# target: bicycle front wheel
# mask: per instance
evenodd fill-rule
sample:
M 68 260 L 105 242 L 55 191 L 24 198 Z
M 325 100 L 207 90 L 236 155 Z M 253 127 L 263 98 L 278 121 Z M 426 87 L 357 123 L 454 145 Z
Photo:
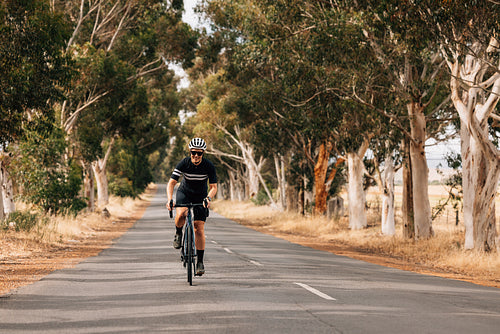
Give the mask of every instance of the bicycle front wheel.
M 190 285 L 192 285 L 193 276 L 194 256 L 194 246 L 193 229 L 190 225 L 186 230 L 186 239 L 187 249 L 186 253 L 187 259 L 186 263 L 187 273 L 187 279 Z

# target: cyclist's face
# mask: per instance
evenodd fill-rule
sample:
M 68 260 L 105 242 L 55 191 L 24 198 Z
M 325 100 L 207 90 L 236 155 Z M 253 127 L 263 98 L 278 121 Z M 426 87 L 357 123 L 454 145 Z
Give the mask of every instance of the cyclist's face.
M 204 151 L 199 149 L 191 149 L 190 154 L 192 163 L 196 165 L 200 164 L 202 160 Z

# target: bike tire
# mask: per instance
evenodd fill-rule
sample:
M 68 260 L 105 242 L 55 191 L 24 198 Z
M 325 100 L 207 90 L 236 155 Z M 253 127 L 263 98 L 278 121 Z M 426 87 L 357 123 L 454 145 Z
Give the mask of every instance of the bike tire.
M 192 285 L 193 275 L 194 256 L 193 251 L 194 253 L 193 236 L 193 231 L 192 227 L 190 227 L 186 229 L 187 247 L 186 255 L 187 257 L 186 261 L 187 275 L 187 281 L 188 281 L 190 285 Z

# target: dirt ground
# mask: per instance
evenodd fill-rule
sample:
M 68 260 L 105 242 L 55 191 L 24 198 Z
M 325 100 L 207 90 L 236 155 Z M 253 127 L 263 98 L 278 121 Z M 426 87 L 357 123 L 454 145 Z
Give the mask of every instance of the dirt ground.
M 137 220 L 141 218 L 149 203 L 143 201 L 133 216 L 119 219 L 112 223 L 104 218 L 102 223 L 87 239 L 71 240 L 57 247 L 42 246 L 33 241 L 21 240 L 9 234 L 4 235 L 0 245 L 3 259 L 0 263 L 0 296 L 7 294 L 17 288 L 39 280 L 54 270 L 72 267 L 87 257 L 94 256 L 112 245 L 113 241 L 127 231 Z M 248 226 L 264 233 L 270 234 L 298 244 L 381 265 L 426 274 L 467 281 L 482 285 L 491 286 L 500 288 L 499 280 L 491 281 L 482 281 L 473 277 L 406 262 L 402 259 L 398 259 L 366 252 L 348 245 L 342 245 L 325 242 L 320 242 L 316 239 L 311 237 L 298 236 L 271 231 L 265 227 Z M 18 252 L 18 244 L 23 243 L 23 252 Z

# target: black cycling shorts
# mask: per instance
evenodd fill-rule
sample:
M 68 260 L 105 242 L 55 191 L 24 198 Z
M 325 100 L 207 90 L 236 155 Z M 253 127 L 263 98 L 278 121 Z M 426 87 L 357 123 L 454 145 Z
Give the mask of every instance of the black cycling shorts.
M 194 199 L 188 196 L 183 192 L 179 190 L 177 190 L 176 195 L 176 199 L 175 203 L 178 204 L 189 204 L 191 203 L 196 204 L 203 203 L 204 197 L 200 199 L 198 198 L 194 198 Z M 207 217 L 206 211 L 207 209 L 203 207 L 199 206 L 195 206 L 197 207 L 193 207 L 194 221 L 201 221 L 205 222 Z

